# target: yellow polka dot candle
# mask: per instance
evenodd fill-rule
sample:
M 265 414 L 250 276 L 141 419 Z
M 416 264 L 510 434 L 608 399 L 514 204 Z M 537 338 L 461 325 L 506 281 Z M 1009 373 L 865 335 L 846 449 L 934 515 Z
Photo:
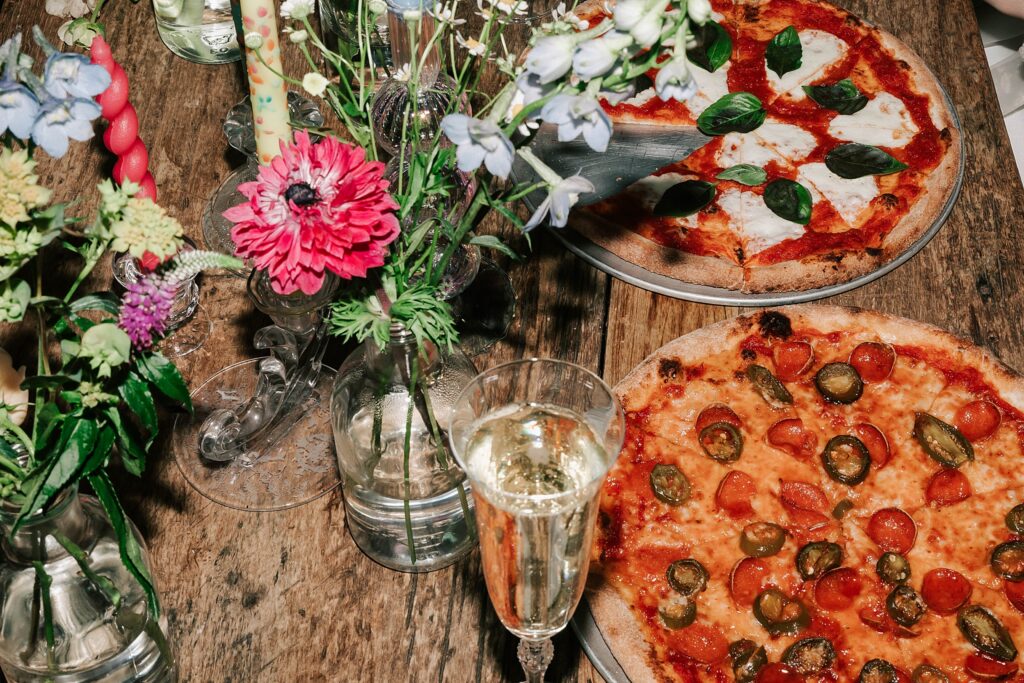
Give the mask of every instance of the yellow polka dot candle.
M 262 164 L 267 164 L 280 153 L 280 142 L 292 140 L 285 83 L 279 74 L 283 74 L 283 67 L 274 0 L 239 0 L 246 48 L 246 64 L 253 115 L 258 160 Z

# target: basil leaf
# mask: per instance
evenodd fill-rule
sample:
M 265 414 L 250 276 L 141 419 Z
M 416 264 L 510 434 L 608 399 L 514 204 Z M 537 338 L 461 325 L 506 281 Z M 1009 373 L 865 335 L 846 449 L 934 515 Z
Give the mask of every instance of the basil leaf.
M 868 104 L 868 98 L 860 92 L 854 83 L 849 79 L 844 79 L 832 85 L 803 86 L 803 89 L 810 98 L 822 107 L 836 111 L 844 115 L 851 115 L 863 109 Z
M 712 202 L 716 195 L 716 189 L 714 185 L 705 181 L 687 180 L 671 187 L 663 195 L 653 210 L 654 216 L 667 217 L 685 217 L 696 213 Z
M 773 181 L 766 186 L 763 199 L 768 208 L 781 217 L 792 222 L 805 225 L 809 222 L 812 211 L 812 198 L 809 191 L 800 183 L 787 179 L 778 179 Z
M 757 166 L 749 164 L 738 164 L 724 170 L 715 177 L 721 180 L 731 180 L 749 186 L 757 186 L 765 183 L 767 179 L 767 174 L 765 170 Z
M 710 72 L 714 72 L 728 61 L 731 57 L 733 46 L 731 37 L 720 23 L 714 21 L 710 21 L 705 24 L 694 27 L 693 34 L 696 43 L 694 47 L 687 49 L 687 56 L 691 62 Z
M 157 388 L 164 395 L 176 403 L 182 405 L 191 413 L 193 409 L 188 387 L 175 365 L 159 353 L 153 353 L 138 357 L 137 368 L 140 376 Z
M 845 179 L 854 179 L 870 175 L 887 175 L 907 169 L 907 165 L 894 158 L 886 152 L 876 147 L 857 143 L 847 143 L 837 147 L 828 153 L 825 159 L 826 166 L 835 174 Z
M 793 26 L 789 26 L 772 38 L 766 49 L 766 60 L 768 68 L 775 72 L 780 77 L 801 67 L 802 63 L 802 46 L 800 42 L 799 35 Z
M 740 132 L 745 133 L 753 131 L 764 123 L 766 114 L 761 102 L 755 95 L 745 92 L 729 93 L 714 103 L 703 112 L 698 119 L 698 127 L 704 134 L 713 136 L 726 134 L 730 132 Z

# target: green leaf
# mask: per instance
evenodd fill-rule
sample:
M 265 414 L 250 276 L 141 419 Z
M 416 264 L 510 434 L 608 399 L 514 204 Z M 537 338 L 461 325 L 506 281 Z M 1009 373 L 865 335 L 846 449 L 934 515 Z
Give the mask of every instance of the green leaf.
M 96 440 L 98 429 L 95 421 L 72 416 L 64 423 L 62 431 L 60 454 L 39 466 L 36 473 L 29 476 L 34 482 L 19 513 L 15 525 L 15 529 L 19 528 L 25 519 L 46 506 L 58 492 L 64 488 L 74 477 L 93 449 Z
M 21 383 L 20 387 L 27 390 L 46 389 L 54 389 L 59 388 L 73 381 L 72 378 L 65 375 L 35 375 L 37 376 L 28 377 Z
M 834 174 L 847 179 L 854 179 L 870 175 L 886 175 L 902 171 L 909 167 L 877 147 L 855 143 L 848 143 L 836 147 L 826 155 L 825 164 Z
M 733 48 L 732 40 L 729 34 L 719 22 L 711 21 L 693 28 L 693 34 L 696 45 L 686 50 L 687 56 L 691 62 L 710 72 L 715 71 L 730 60 Z
M 655 216 L 685 217 L 696 213 L 712 202 L 716 195 L 716 188 L 712 183 L 696 180 L 688 180 L 670 187 L 662 196 L 653 210 Z
M 148 436 L 146 447 L 150 447 L 158 432 L 158 416 L 154 400 L 148 384 L 130 372 L 119 388 L 120 395 L 129 408 L 138 418 L 147 431 Z
M 469 243 L 483 247 L 494 249 L 508 256 L 514 260 L 519 260 L 520 258 L 518 254 L 498 238 L 492 235 L 480 235 L 472 238 Z
M 86 477 L 92 474 L 99 469 L 106 466 L 113 444 L 116 438 L 116 432 L 114 428 L 105 423 L 101 428 L 94 447 L 91 454 L 83 466 L 81 476 Z
M 146 564 L 142 549 L 134 534 L 134 530 L 125 515 L 109 477 L 105 472 L 100 471 L 89 476 L 88 480 L 107 514 L 118 537 L 121 558 L 124 565 L 140 584 L 146 594 L 151 615 L 155 618 L 159 617 L 160 609 L 153 581 Z
M 142 377 L 152 384 L 164 395 L 178 404 L 183 406 L 191 413 L 193 408 L 187 385 L 174 364 L 159 353 L 153 353 L 139 357 L 137 365 L 138 370 Z
M 801 67 L 802 63 L 802 47 L 798 33 L 793 26 L 789 26 L 771 39 L 766 50 L 766 60 L 768 68 L 776 73 L 780 77 Z
M 69 307 L 72 312 L 76 313 L 88 310 L 96 310 L 105 312 L 115 316 L 119 315 L 120 311 L 120 303 L 118 298 L 112 292 L 100 292 L 83 296 L 76 300 L 70 303 Z
M 743 92 L 728 94 L 714 103 L 703 112 L 698 119 L 698 127 L 704 134 L 713 136 L 726 134 L 730 132 L 750 132 L 761 126 L 765 121 L 766 113 L 760 100 L 754 94 Z
M 806 225 L 809 221 L 812 213 L 813 203 L 810 193 L 804 186 L 797 182 L 787 179 L 778 179 L 773 181 L 766 186 L 763 199 L 766 205 L 775 213 L 781 217 L 792 222 Z
M 844 79 L 832 85 L 824 85 L 804 86 L 803 89 L 810 98 L 822 107 L 836 111 L 844 115 L 851 115 L 863 109 L 867 104 L 869 100 L 856 86 L 850 79 Z
M 58 406 L 54 403 L 48 402 L 38 411 L 36 421 L 35 452 L 42 453 L 46 451 L 56 430 L 61 427 L 65 419 Z
M 110 407 L 105 412 L 115 430 L 120 450 L 121 458 L 125 468 L 129 473 L 135 476 L 140 476 L 145 471 L 147 451 L 138 441 L 132 432 L 131 425 L 123 420 L 116 408 Z
M 750 164 L 739 164 L 728 168 L 719 173 L 716 178 L 720 180 L 731 180 L 749 186 L 757 186 L 765 183 L 767 179 L 767 173 L 763 168 Z

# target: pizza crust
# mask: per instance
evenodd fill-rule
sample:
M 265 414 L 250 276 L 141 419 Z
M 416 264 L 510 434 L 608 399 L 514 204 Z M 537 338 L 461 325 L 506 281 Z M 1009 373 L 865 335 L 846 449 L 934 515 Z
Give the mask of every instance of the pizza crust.
M 1001 399 L 1019 411 L 1024 412 L 1024 378 L 985 349 L 932 325 L 874 311 L 851 307 L 804 304 L 740 315 L 688 333 L 668 343 L 650 355 L 616 385 L 614 390 L 627 411 L 648 405 L 661 390 L 662 380 L 660 370 L 664 361 L 677 361 L 684 366 L 699 363 L 726 348 L 734 348 L 749 335 L 760 331 L 759 319 L 766 313 L 780 313 L 789 319 L 794 329 L 811 329 L 823 332 L 843 330 L 863 335 L 865 341 L 878 340 L 894 345 L 903 344 L 944 353 L 963 366 L 977 370 L 983 380 L 998 392 Z M 594 563 L 588 585 L 587 599 L 595 621 L 608 646 L 632 683 L 659 683 L 664 680 L 652 649 L 643 636 L 642 625 L 615 586 L 602 577 L 600 564 Z

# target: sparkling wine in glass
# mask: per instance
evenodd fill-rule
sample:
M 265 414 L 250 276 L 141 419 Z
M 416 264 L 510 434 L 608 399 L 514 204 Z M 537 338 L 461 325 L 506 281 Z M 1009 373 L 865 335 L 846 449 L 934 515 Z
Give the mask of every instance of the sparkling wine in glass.
M 593 373 L 573 364 L 556 360 L 531 359 L 502 365 L 482 373 L 468 385 L 456 403 L 449 432 L 455 455 L 470 481 L 475 499 L 483 568 L 489 595 L 502 624 L 521 639 L 518 654 L 529 683 L 540 683 L 554 653 L 550 638 L 565 628 L 580 598 L 586 581 L 601 486 L 621 447 L 624 429 L 622 412 L 611 389 Z

